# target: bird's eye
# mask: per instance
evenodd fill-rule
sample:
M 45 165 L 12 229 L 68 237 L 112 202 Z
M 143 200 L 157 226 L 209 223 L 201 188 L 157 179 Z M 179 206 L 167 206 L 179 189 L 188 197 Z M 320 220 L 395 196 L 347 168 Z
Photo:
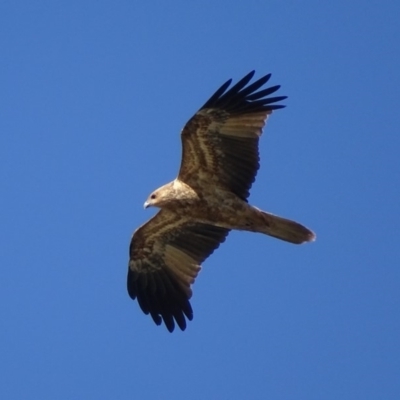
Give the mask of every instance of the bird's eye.
M 153 199 L 157 198 L 156 197 L 155 193 L 154 195 L 153 193 L 150 198 Z

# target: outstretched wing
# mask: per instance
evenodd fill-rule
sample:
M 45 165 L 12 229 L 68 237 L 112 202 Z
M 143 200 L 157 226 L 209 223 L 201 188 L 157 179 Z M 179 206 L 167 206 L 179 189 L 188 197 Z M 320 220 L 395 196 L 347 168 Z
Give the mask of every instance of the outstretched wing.
M 130 246 L 130 257 L 127 281 L 128 293 L 132 299 L 137 298 L 142 311 L 146 314 L 150 314 L 157 326 L 163 321 L 170 332 L 174 331 L 175 321 L 181 330 L 186 330 L 186 318 L 192 321 L 193 313 L 189 300 L 192 294 L 190 286 L 194 281 L 200 269 L 202 263 L 225 239 L 230 230 L 210 225 L 202 224 L 191 221 L 189 216 L 181 216 L 167 210 L 163 209 L 134 233 Z
M 259 168 L 258 141 L 267 118 L 271 111 L 285 107 L 277 103 L 287 96 L 267 97 L 279 89 L 279 85 L 257 91 L 270 79 L 271 74 L 266 75 L 252 84 L 248 85 L 254 74 L 253 70 L 226 92 L 231 83 L 231 79 L 222 85 L 189 121 L 184 128 L 181 135 L 183 151 L 181 165 L 178 179 L 195 188 L 204 188 L 216 185 L 231 191 L 245 201 L 249 195 L 249 191 Z

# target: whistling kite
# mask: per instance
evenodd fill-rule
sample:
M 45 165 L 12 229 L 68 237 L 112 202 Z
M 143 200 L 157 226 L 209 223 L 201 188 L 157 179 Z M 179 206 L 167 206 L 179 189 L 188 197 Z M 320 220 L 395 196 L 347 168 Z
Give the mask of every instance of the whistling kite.
M 183 150 L 180 171 L 176 179 L 152 192 L 144 204 L 145 208 L 155 206 L 161 209 L 155 216 L 135 231 L 130 246 L 130 257 L 127 284 L 129 294 L 132 299 L 137 298 L 143 312 L 150 315 L 158 326 L 163 321 L 170 332 L 174 331 L 175 321 L 181 330 L 186 329 L 186 318 L 192 321 L 193 313 L 189 300 L 192 294 L 191 288 L 204 260 L 223 242 L 231 229 L 259 232 L 296 244 L 315 240 L 314 233 L 298 223 L 262 211 L 248 204 L 247 199 L 259 166 L 258 142 L 266 120 L 272 111 L 285 107 L 279 103 L 287 96 L 267 97 L 278 90 L 280 85 L 257 91 L 270 79 L 271 73 L 248 85 L 254 75 L 253 71 L 228 90 L 231 80 L 222 85 L 188 122 L 181 133 Z

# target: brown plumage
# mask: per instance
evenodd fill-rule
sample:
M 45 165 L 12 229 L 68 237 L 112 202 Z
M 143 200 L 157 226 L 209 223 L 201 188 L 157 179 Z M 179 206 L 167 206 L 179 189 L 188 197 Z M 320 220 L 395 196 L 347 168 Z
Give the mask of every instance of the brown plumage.
M 287 96 L 267 97 L 278 90 L 280 85 L 257 91 L 270 79 L 270 73 L 248 86 L 254 74 L 253 70 L 230 89 L 231 79 L 222 85 L 214 94 L 188 122 L 181 133 L 183 150 L 180 170 L 177 178 L 153 192 L 145 203 L 145 207 L 154 206 L 162 208 L 155 216 L 135 231 L 130 246 L 130 257 L 127 284 L 129 294 L 132 299 L 137 299 L 144 314 L 150 314 L 156 324 L 160 325 L 163 321 L 171 333 L 176 323 L 182 331 L 186 328 L 186 319 L 192 320 L 193 313 L 189 300 L 192 294 L 191 288 L 204 260 L 224 241 L 231 229 L 259 232 L 296 244 L 315 240 L 314 233 L 296 222 L 266 213 L 246 203 L 250 189 L 259 168 L 258 142 L 267 118 L 274 110 L 285 107 L 277 103 L 284 100 Z

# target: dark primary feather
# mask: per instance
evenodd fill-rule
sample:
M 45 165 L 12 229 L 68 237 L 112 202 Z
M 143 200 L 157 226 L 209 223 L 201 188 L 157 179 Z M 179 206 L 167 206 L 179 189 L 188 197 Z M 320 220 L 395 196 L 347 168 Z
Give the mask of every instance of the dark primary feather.
M 160 325 L 163 321 L 169 331 L 173 331 L 176 323 L 182 331 L 186 329 L 186 318 L 192 321 L 193 313 L 189 300 L 191 292 L 190 285 L 197 274 L 201 263 L 223 242 L 228 234 L 229 230 L 210 225 L 197 223 L 189 219 L 185 220 L 162 209 L 158 214 L 136 231 L 132 238 L 130 249 L 130 266 L 128 270 L 127 285 L 128 293 L 133 300 L 137 298 L 142 311 L 146 314 L 150 314 L 156 324 Z M 188 259 L 183 259 L 179 265 L 176 261 L 167 259 L 175 248 L 186 255 Z M 184 279 L 178 275 L 182 273 L 186 275 Z M 158 226 L 162 226 L 162 233 L 160 233 Z
M 252 111 L 252 112 L 273 110 L 286 107 L 284 105 L 272 104 L 278 102 L 287 98 L 287 96 L 283 96 L 267 99 L 261 99 L 277 91 L 281 85 L 277 85 L 259 92 L 255 92 L 266 83 L 267 83 L 271 76 L 271 74 L 267 74 L 250 85 L 246 89 L 246 86 L 255 74 L 255 71 L 252 71 L 243 78 L 225 93 L 232 81 L 231 79 L 224 83 L 210 98 L 201 108 L 200 110 L 208 108 L 214 108 L 223 110 L 229 113 L 240 113 L 244 111 Z
M 230 79 L 222 85 L 201 108 L 201 109 L 205 108 L 209 108 L 209 104 L 213 104 L 215 100 L 219 98 L 226 90 L 230 85 L 232 81 L 232 79 Z
M 138 299 L 139 306 L 145 314 L 150 314 L 154 322 L 159 326 L 163 320 L 167 328 L 171 333 L 175 327 L 174 319 L 181 330 L 186 330 L 186 322 L 185 317 L 189 320 L 193 320 L 193 312 L 188 298 L 173 277 L 166 271 L 162 269 L 149 273 L 140 273 L 129 268 L 128 270 L 127 285 L 129 296 L 133 299 Z

